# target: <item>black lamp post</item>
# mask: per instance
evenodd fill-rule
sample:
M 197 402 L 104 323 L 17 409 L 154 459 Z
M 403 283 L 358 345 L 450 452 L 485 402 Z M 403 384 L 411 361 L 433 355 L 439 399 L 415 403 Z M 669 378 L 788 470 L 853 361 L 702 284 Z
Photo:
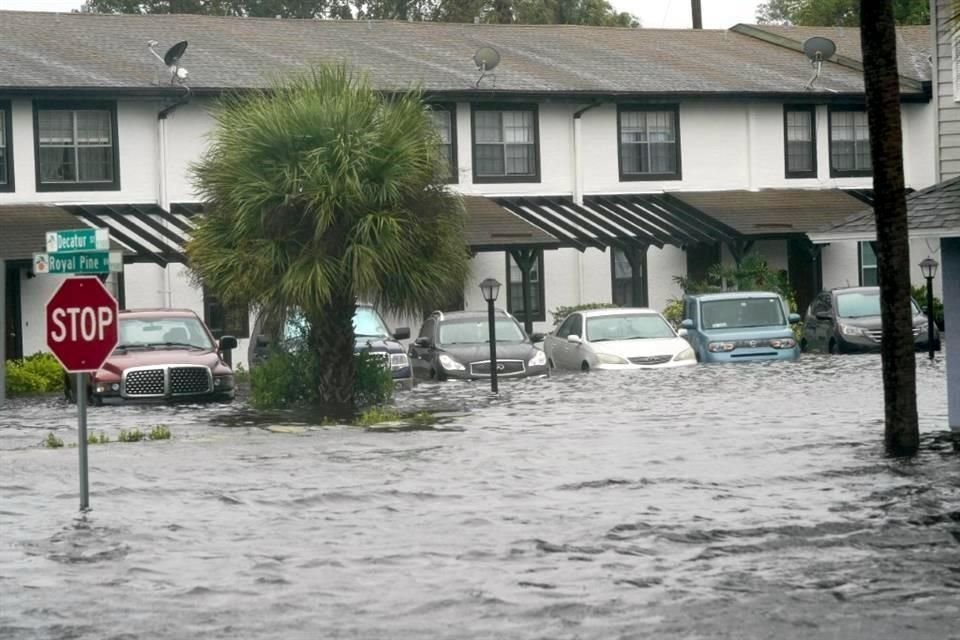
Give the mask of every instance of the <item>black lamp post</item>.
M 495 278 L 486 278 L 479 284 L 484 298 L 487 302 L 488 306 L 488 320 L 490 352 L 490 369 L 491 391 L 494 395 L 498 393 L 496 345 L 495 314 L 494 303 L 498 296 L 501 285 Z
M 926 310 L 928 318 L 928 350 L 930 359 L 934 359 L 934 320 L 933 297 L 933 280 L 936 275 L 939 266 L 937 261 L 928 257 L 919 264 L 923 276 L 926 280 L 927 292 Z

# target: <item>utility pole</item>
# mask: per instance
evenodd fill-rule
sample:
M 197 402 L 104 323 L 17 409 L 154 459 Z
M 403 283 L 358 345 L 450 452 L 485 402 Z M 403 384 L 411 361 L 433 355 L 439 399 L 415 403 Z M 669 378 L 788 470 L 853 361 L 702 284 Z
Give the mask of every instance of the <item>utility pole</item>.
M 691 0 L 692 18 L 692 23 L 693 29 L 702 29 L 702 21 L 701 0 Z

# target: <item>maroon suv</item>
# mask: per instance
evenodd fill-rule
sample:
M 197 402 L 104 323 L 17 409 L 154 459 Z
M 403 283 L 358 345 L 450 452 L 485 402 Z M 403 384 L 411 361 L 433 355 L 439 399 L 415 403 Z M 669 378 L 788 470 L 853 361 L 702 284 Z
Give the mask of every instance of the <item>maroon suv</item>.
M 231 336 L 223 336 L 218 343 L 198 316 L 190 310 L 157 309 L 124 311 L 119 312 L 119 339 L 117 347 L 98 371 L 88 377 L 88 396 L 93 403 L 132 401 L 231 401 L 235 395 L 233 371 L 221 355 L 237 347 L 237 339 Z M 67 397 L 72 400 L 74 395 L 71 386 L 67 383 Z

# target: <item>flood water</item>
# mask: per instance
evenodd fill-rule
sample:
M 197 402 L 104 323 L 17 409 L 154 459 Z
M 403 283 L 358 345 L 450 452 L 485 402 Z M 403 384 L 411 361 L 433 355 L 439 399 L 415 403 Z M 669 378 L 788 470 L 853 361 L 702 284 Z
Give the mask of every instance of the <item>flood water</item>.
M 960 638 L 960 459 L 947 437 L 944 363 L 918 359 L 923 453 L 909 461 L 883 457 L 882 396 L 878 356 L 820 357 L 794 363 L 695 367 L 687 370 L 558 376 L 503 385 L 503 397 L 491 402 L 482 384 L 425 385 L 400 398 L 403 406 L 441 408 L 452 412 L 433 429 L 377 431 L 342 426 L 297 428 L 294 416 L 260 420 L 243 406 L 92 408 L 91 429 L 115 437 L 121 428 L 168 425 L 171 440 L 90 446 L 91 513 L 78 516 L 76 448 L 44 449 L 38 444 L 51 429 L 67 442 L 76 441 L 74 410 L 57 399 L 14 403 L 0 410 L 0 638 L 165 639 L 204 638 L 539 639 Z

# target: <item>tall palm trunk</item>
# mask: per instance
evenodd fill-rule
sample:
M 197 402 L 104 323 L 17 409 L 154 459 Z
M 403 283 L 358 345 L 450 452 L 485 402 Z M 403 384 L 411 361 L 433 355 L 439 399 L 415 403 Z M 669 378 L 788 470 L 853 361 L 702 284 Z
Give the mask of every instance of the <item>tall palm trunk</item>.
M 353 321 L 356 305 L 352 294 L 336 293 L 328 303 L 307 317 L 310 327 L 309 344 L 313 358 L 314 370 L 310 372 L 311 382 L 318 387 L 321 407 L 325 415 L 341 419 L 353 419 L 355 409 L 353 391 L 354 365 L 354 334 Z
M 885 413 L 885 441 L 889 452 L 896 455 L 914 454 L 919 446 L 914 345 L 912 330 L 913 315 L 911 305 L 908 227 L 904 185 L 899 82 L 897 70 L 895 24 L 892 0 L 860 0 L 861 38 L 865 88 L 873 171 L 878 267 L 883 335 L 881 346 Z

